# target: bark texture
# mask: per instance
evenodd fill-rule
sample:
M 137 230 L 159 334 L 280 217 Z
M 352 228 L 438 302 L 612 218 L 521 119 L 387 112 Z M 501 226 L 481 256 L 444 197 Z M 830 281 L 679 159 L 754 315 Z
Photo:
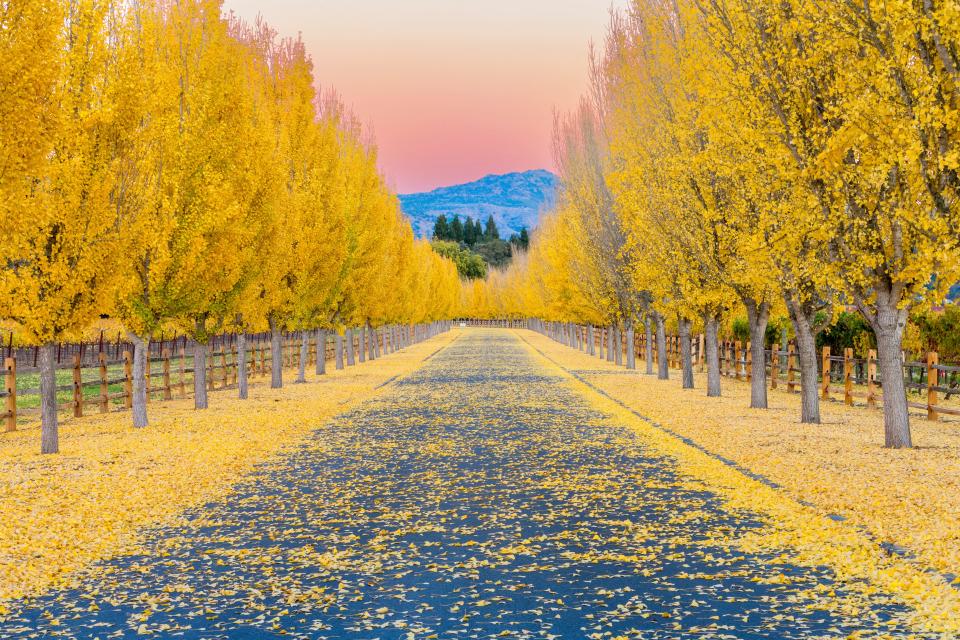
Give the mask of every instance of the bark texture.
M 912 448 L 912 441 L 903 370 L 902 339 L 909 311 L 907 308 L 898 308 L 900 294 L 896 285 L 883 282 L 876 287 L 875 312 L 865 313 L 865 305 L 859 305 L 862 313 L 874 329 L 877 342 L 877 363 L 883 394 L 885 446 L 892 448 Z
M 635 333 L 632 321 L 627 326 L 626 336 L 627 350 L 627 360 L 626 365 L 629 370 L 636 370 Z
M 719 318 L 716 316 L 708 316 L 705 320 L 705 353 L 707 368 L 707 397 L 721 397 L 721 379 L 719 349 L 719 340 L 718 336 L 719 328 Z
M 364 363 L 366 360 L 366 344 L 367 334 L 365 325 L 360 325 L 359 330 L 358 359 L 360 363 Z
M 148 354 L 149 340 L 131 333 L 130 339 L 134 346 L 132 374 L 132 417 L 134 427 L 139 428 L 148 426 L 146 372 L 148 364 Z
M 649 313 L 647 313 L 644 318 L 645 344 L 645 366 L 647 375 L 653 375 L 653 331 L 651 318 Z
M 326 329 L 318 329 L 316 333 L 316 349 L 317 353 L 316 366 L 315 374 L 319 375 L 324 375 L 326 372 Z
M 355 366 L 355 347 L 353 337 L 353 329 L 347 329 L 345 333 L 346 349 L 346 360 L 347 366 Z
M 789 295 L 785 295 L 785 300 L 791 322 L 793 326 L 795 335 L 799 362 L 801 390 L 801 423 L 818 424 L 821 422 L 819 399 L 818 374 L 818 359 L 816 349 L 816 333 L 812 325 L 812 313 L 808 313 L 799 302 Z
M 694 382 L 691 337 L 691 321 L 687 318 L 681 317 L 678 322 L 682 368 L 682 388 L 687 389 L 694 389 Z
M 283 356 L 282 351 L 282 335 L 275 323 L 272 319 L 270 322 L 271 336 L 271 388 L 282 388 L 283 383 L 282 380 Z
M 754 298 L 743 298 L 747 311 L 750 328 L 751 344 L 751 408 L 760 408 L 764 409 L 768 408 L 766 379 L 765 350 L 766 330 L 769 318 L 769 302 L 757 302 Z
M 207 345 L 195 341 L 193 350 L 194 354 L 194 391 L 195 409 L 204 409 L 208 408 L 206 359 L 207 353 Z M 134 375 L 136 381 L 136 360 L 135 358 Z
M 48 343 L 39 347 L 38 360 L 40 371 L 41 429 L 41 454 L 54 454 L 59 452 L 59 442 L 56 385 L 56 361 L 57 345 L 53 343 Z
M 614 358 L 615 364 L 619 366 L 623 364 L 623 339 L 622 329 L 618 324 L 614 330 L 614 350 L 615 348 Z
M 247 357 L 246 334 L 242 332 L 238 336 L 237 342 L 238 362 L 237 375 L 238 373 L 238 397 L 241 399 L 248 399 L 248 372 Z
M 654 317 L 656 328 L 656 337 L 658 368 L 658 379 L 666 380 L 669 379 L 669 364 L 667 354 L 665 328 L 665 324 L 663 316 L 657 312 Z
M 309 352 L 309 344 L 308 333 L 305 331 L 300 331 L 300 351 L 298 363 L 298 374 L 295 383 L 305 383 L 306 381 L 305 374 Z
M 335 333 L 335 367 L 338 371 L 344 369 L 344 337 L 339 333 Z

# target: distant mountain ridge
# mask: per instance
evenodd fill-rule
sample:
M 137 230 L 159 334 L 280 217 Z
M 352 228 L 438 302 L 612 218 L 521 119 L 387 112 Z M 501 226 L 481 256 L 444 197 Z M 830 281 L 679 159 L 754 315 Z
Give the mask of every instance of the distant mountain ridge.
M 559 178 L 547 170 L 532 170 L 498 175 L 489 175 L 472 182 L 440 188 L 428 192 L 399 195 L 403 211 L 411 220 L 415 234 L 420 237 L 431 238 L 435 218 L 442 213 L 450 219 L 456 214 L 464 219 L 468 216 L 485 222 L 488 216 L 493 215 L 501 237 L 505 239 L 525 226 L 528 230 L 535 227 L 541 213 L 554 207 Z

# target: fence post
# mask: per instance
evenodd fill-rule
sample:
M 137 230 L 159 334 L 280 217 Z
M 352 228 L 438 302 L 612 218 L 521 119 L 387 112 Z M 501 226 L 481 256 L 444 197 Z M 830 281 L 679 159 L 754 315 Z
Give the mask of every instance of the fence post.
M 237 386 L 238 382 L 239 356 L 238 348 L 236 342 L 233 342 L 231 349 L 232 364 L 231 368 L 232 376 L 232 384 Z
M 128 350 L 124 350 L 123 355 L 125 380 L 124 383 L 124 404 L 126 409 L 132 409 L 132 361 L 131 352 Z
M 229 371 L 227 353 L 227 346 L 224 342 L 221 346 L 221 356 L 222 378 L 223 388 L 227 388 L 229 385 Z
M 734 342 L 734 356 L 735 378 L 739 381 L 741 378 L 741 364 L 740 359 L 742 351 L 742 345 L 739 340 Z
M 844 401 L 847 406 L 852 406 L 853 402 L 852 388 L 853 384 L 853 349 L 848 347 L 844 351 L 844 390 L 845 394 Z
M 82 376 L 81 373 L 81 359 L 79 353 L 73 356 L 73 393 L 74 417 L 82 417 L 83 413 Z
M 788 392 L 795 392 L 795 361 L 796 357 L 795 352 L 795 345 L 791 342 L 788 346 L 788 356 L 787 360 L 788 364 L 787 377 L 787 386 Z
M 6 422 L 5 431 L 11 432 L 16 430 L 16 420 L 17 416 L 16 399 L 16 359 L 8 356 L 5 360 L 5 384 L 7 396 L 6 401 Z
M 185 345 L 183 345 L 180 350 L 179 367 L 179 396 L 182 398 L 186 398 L 185 372 L 186 366 L 186 352 Z
M 826 400 L 830 400 L 830 393 L 831 373 L 830 350 L 830 346 L 824 346 L 822 350 L 822 399 Z
M 779 353 L 780 345 L 776 343 L 772 345 L 771 358 L 771 389 L 776 389 L 778 384 L 779 368 L 780 355 Z
M 868 351 L 867 366 L 867 383 L 868 387 L 867 396 L 867 405 L 871 408 L 876 408 L 877 404 L 876 390 L 876 386 L 875 382 L 876 378 L 876 350 L 872 349 Z
M 928 420 L 934 421 L 938 421 L 939 417 L 938 413 L 936 409 L 938 402 L 938 393 L 936 389 L 939 383 L 938 352 L 928 352 L 927 357 L 927 402 Z
M 106 353 L 102 351 L 98 354 L 100 385 L 100 413 L 106 413 L 109 411 L 109 392 L 108 373 Z
M 164 400 L 171 400 L 172 396 L 170 370 L 170 350 L 165 348 L 162 352 L 163 366 L 163 387 L 164 385 L 163 396 Z
M 752 344 L 749 340 L 746 344 L 745 366 L 746 372 L 746 381 L 751 383 L 752 377 Z

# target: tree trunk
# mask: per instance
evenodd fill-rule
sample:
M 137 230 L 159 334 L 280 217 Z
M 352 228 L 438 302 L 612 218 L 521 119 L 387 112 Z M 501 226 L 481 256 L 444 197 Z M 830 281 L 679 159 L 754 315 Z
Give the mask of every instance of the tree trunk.
M 764 409 L 768 408 L 766 380 L 765 351 L 766 330 L 769 318 L 769 303 L 765 302 L 759 303 L 753 298 L 743 298 L 744 305 L 746 306 L 750 328 L 752 365 L 751 372 L 751 408 L 759 408 Z
M 355 349 L 353 337 L 353 329 L 347 329 L 345 338 L 347 351 L 346 354 L 346 361 L 348 366 L 355 366 Z
M 588 325 L 587 336 L 587 351 L 588 355 L 592 356 L 596 355 L 596 348 L 595 341 L 594 328 L 592 324 Z
M 299 331 L 301 343 L 300 346 L 300 355 L 298 365 L 298 374 L 295 383 L 305 383 L 306 381 L 305 374 L 307 362 L 309 355 L 309 343 L 308 332 L 304 330 Z
M 193 352 L 193 368 L 195 409 L 207 409 L 208 406 L 206 358 L 208 347 L 205 345 L 195 340 Z M 134 379 L 136 382 L 137 377 L 135 363 L 134 372 Z
M 622 329 L 620 325 L 617 325 L 614 330 L 614 335 L 615 355 L 614 360 L 616 365 L 619 366 L 623 364 L 623 352 Z
M 54 454 L 59 452 L 58 422 L 56 380 L 56 359 L 57 345 L 53 343 L 48 343 L 39 347 L 38 357 L 40 370 L 41 429 L 41 454 Z
M 368 333 L 368 359 L 372 361 L 378 357 L 376 350 L 377 340 L 376 331 L 368 321 L 367 327 L 368 327 L 367 335 Z
M 709 315 L 705 318 L 705 353 L 707 368 L 707 397 L 721 397 L 721 377 L 720 366 L 718 333 L 719 329 L 719 319 L 717 316 Z
M 680 346 L 682 366 L 682 389 L 694 389 L 694 378 L 692 356 L 691 333 L 691 321 L 687 318 L 681 317 L 678 322 Z
M 326 330 L 322 329 L 318 329 L 316 333 L 316 348 L 317 352 L 316 369 L 315 373 L 318 375 L 324 375 L 326 371 Z
M 788 332 L 786 327 L 781 328 L 781 340 L 780 347 L 785 351 L 787 350 L 788 342 Z M 781 357 L 780 368 L 781 374 L 786 375 L 789 364 L 787 357 Z
M 283 357 L 282 348 L 282 336 L 273 319 L 269 321 L 271 333 L 271 389 L 283 388 L 282 378 Z
M 636 370 L 635 332 L 632 318 L 627 325 L 626 337 L 627 347 L 627 368 L 631 370 Z
M 359 328 L 359 334 L 358 359 L 360 363 L 364 363 L 366 360 L 366 344 L 367 334 L 365 325 L 361 325 Z
M 902 352 L 902 337 L 892 332 L 877 333 L 877 363 L 882 385 L 884 418 L 885 446 L 893 448 L 912 448 L 912 441 L 903 371 Z
M 338 371 L 344 369 L 344 338 L 338 331 L 335 335 L 335 366 Z
M 645 359 L 646 375 L 653 375 L 653 350 L 654 346 L 653 341 L 653 332 L 651 318 L 649 313 L 646 313 L 644 319 L 645 343 Z
M 892 448 L 912 448 L 912 440 L 904 379 L 902 355 L 902 338 L 908 315 L 909 308 L 899 309 L 897 296 L 887 287 L 877 287 L 876 311 L 871 318 L 861 305 L 861 311 L 874 330 L 877 342 L 877 364 L 881 380 L 883 399 L 885 446 Z
M 238 395 L 239 399 L 248 399 L 248 372 L 247 359 L 246 336 L 245 332 L 240 332 L 237 339 L 238 361 L 237 369 L 238 377 Z
M 656 327 L 656 338 L 658 369 L 658 379 L 665 380 L 669 379 L 669 364 L 667 354 L 664 317 L 660 313 L 656 313 L 654 318 Z
M 132 373 L 132 411 L 133 427 L 140 428 L 148 426 L 146 376 L 149 354 L 149 340 L 130 333 L 130 339 L 134 346 Z
M 818 373 L 818 362 L 815 335 L 809 315 L 791 295 L 785 294 L 784 296 L 789 316 L 795 332 L 800 369 L 801 393 L 801 422 L 809 424 L 819 424 L 821 420 L 819 402 Z
M 607 362 L 613 363 L 615 358 L 614 349 L 614 335 L 615 331 L 612 325 L 607 328 Z

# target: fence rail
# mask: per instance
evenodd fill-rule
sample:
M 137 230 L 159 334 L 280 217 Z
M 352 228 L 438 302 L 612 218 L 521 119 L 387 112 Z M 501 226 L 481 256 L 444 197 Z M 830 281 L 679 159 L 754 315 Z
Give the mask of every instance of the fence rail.
M 836 400 L 852 406 L 858 399 L 872 409 L 883 405 L 883 384 L 878 372 L 876 351 L 870 349 L 866 357 L 856 357 L 849 347 L 840 354 L 832 353 L 829 347 L 823 347 L 820 354 L 817 381 L 820 397 L 825 400 Z M 535 320 L 496 319 L 492 320 L 466 320 L 460 321 L 469 326 L 528 328 L 538 331 L 566 345 L 604 357 L 609 361 L 620 363 L 625 360 L 630 346 L 626 331 L 614 328 Z M 904 383 L 908 390 L 915 390 L 926 402 L 911 401 L 908 394 L 908 406 L 926 411 L 928 420 L 937 421 L 943 415 L 960 416 L 960 402 L 955 406 L 945 405 L 943 401 L 960 396 L 960 364 L 941 364 L 937 352 L 928 352 L 924 361 L 910 361 L 903 357 Z M 795 393 L 802 390 L 796 345 L 790 341 L 784 348 L 779 342 L 764 350 L 764 365 L 770 388 Z M 749 341 L 721 340 L 718 345 L 721 375 L 738 380 L 752 381 L 753 352 Z M 668 335 L 665 340 L 667 364 L 673 368 L 681 368 L 682 362 L 680 335 Z M 705 334 L 690 337 L 692 363 L 702 370 L 705 363 Z M 635 333 L 632 347 L 634 357 L 644 360 L 647 348 L 645 331 Z M 651 345 L 652 363 L 657 365 L 659 356 L 655 345 Z
M 102 335 L 99 341 L 58 344 L 55 366 L 57 409 L 77 418 L 91 412 L 105 413 L 132 409 L 133 392 L 133 343 L 124 340 L 106 341 Z M 7 432 L 16 431 L 18 423 L 40 414 L 38 347 L 16 347 L 9 343 L 0 347 L 4 368 L 4 386 L 0 394 L 4 408 L 1 415 Z M 182 336 L 148 342 L 145 376 L 148 402 L 193 396 L 193 351 L 196 343 Z M 431 328 L 448 327 L 448 323 L 436 323 L 429 325 L 391 325 L 375 328 L 362 327 L 346 331 L 343 343 L 344 365 L 349 366 L 357 360 L 364 362 L 369 354 L 376 357 L 433 335 Z M 206 386 L 209 391 L 237 388 L 239 366 L 238 333 L 214 336 L 206 346 Z M 247 374 L 250 379 L 269 375 L 272 367 L 271 333 L 246 334 Z M 306 332 L 308 345 L 304 367 L 314 366 L 321 351 L 325 362 L 336 361 L 336 334 L 327 331 L 323 345 L 317 345 L 316 330 Z M 300 367 L 303 336 L 302 332 L 283 332 L 280 353 L 284 369 Z

